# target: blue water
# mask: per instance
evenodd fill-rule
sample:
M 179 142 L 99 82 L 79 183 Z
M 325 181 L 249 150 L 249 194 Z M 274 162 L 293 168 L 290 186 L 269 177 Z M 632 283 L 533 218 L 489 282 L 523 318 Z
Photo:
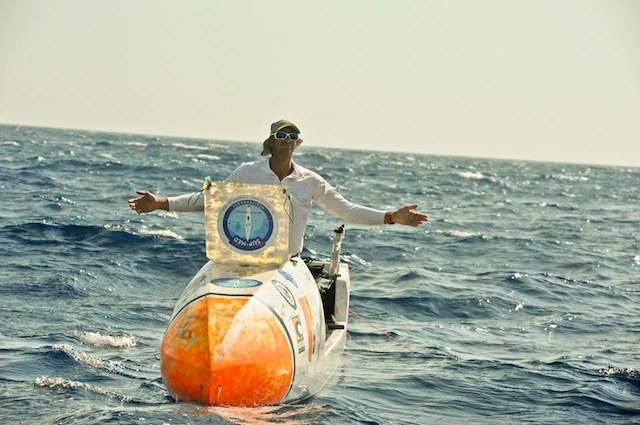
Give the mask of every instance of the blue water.
M 0 424 L 221 424 L 244 423 L 313 424 L 599 424 L 640 424 L 640 169 L 340 150 L 315 147 L 310 139 L 294 156 L 299 163 L 319 172 L 350 200 L 386 210 L 416 202 L 431 220 L 418 229 L 395 226 L 348 226 L 342 256 L 352 267 L 352 308 L 359 317 L 352 316 L 348 344 L 333 384 L 304 404 L 246 409 L 215 408 L 172 402 L 162 384 L 159 366 L 159 346 L 174 304 L 183 287 L 205 262 L 203 220 L 201 213 L 161 213 L 138 216 L 125 203 L 140 188 L 164 195 L 198 190 L 205 176 L 223 180 L 239 163 L 259 158 L 259 144 L 6 126 L 0 127 Z M 332 230 L 343 222 L 315 207 L 307 231 L 306 247 L 317 257 L 328 257 Z

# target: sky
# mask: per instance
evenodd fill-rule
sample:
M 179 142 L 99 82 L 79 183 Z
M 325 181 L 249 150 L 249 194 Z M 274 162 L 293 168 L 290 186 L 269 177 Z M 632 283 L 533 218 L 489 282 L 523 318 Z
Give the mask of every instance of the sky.
M 332 0 L 314 1 L 292 0 L 178 1 L 156 0 L 0 0 L 0 123 L 240 141 L 260 142 L 267 137 L 270 123 L 284 117 L 299 125 L 306 145 L 368 150 L 640 167 L 640 0 Z

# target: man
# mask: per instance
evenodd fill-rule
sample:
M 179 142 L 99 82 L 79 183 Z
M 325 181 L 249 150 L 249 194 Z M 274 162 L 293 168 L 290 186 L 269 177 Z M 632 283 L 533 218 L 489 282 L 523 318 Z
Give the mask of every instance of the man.
M 283 119 L 272 124 L 269 137 L 264 141 L 261 156 L 272 155 L 267 159 L 242 164 L 230 174 L 226 182 L 285 185 L 293 196 L 293 214 L 294 220 L 290 227 L 289 249 L 292 254 L 301 253 L 306 225 L 312 202 L 316 202 L 324 209 L 352 223 L 373 225 L 380 224 L 401 224 L 415 227 L 428 220 L 428 216 L 414 211 L 419 206 L 410 204 L 395 211 L 381 211 L 349 202 L 318 174 L 295 163 L 292 159 L 294 151 L 302 142 L 299 129 L 293 122 Z M 194 197 L 192 193 L 175 197 L 158 197 L 147 191 L 137 191 L 140 197 L 128 200 L 130 208 L 140 214 L 160 209 L 170 211 L 196 211 L 204 209 L 204 196 Z

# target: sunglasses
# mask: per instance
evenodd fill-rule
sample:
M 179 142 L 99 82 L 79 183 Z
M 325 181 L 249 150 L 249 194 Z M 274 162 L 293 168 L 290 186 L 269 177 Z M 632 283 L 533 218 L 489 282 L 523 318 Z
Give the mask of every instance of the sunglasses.
M 290 140 L 295 141 L 299 140 L 299 135 L 300 134 L 296 133 L 276 132 L 270 134 L 277 140 L 285 140 L 288 136 Z

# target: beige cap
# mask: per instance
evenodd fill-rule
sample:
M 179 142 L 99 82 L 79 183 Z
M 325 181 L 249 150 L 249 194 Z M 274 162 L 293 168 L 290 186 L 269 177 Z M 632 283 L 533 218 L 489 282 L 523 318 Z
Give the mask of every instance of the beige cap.
M 284 128 L 289 127 L 293 128 L 297 133 L 301 133 L 299 129 L 294 123 L 290 121 L 285 119 L 281 119 L 271 124 L 270 131 L 270 136 L 264 141 L 263 146 L 263 150 L 261 154 L 263 156 L 271 154 L 271 146 L 269 142 L 271 139 L 271 134 L 275 133 Z M 297 141 L 296 147 L 302 142 L 302 138 Z

